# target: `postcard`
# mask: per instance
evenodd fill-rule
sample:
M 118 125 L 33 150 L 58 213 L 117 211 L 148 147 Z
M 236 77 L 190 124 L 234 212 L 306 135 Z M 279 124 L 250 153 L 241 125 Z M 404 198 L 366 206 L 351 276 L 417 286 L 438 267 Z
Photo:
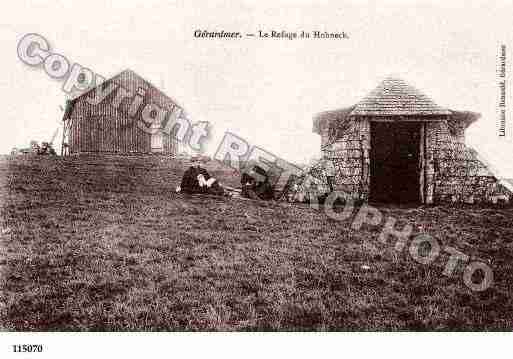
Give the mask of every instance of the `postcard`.
M 329 355 L 307 349 L 316 347 L 319 332 L 355 341 L 351 356 L 371 347 L 380 356 L 379 336 L 383 333 L 402 342 L 418 333 L 459 332 L 472 344 L 475 332 L 511 332 L 513 328 L 513 126 L 511 101 L 513 41 L 511 26 L 512 4 L 505 2 L 465 2 L 246 1 L 20 1 L 8 3 L 0 16 L 1 65 L 5 72 L 0 83 L 4 108 L 0 134 L 0 325 L 6 355 L 18 358 L 60 357 L 58 346 L 83 342 L 80 353 L 90 358 L 103 340 L 126 334 L 123 356 L 140 357 L 138 340 L 162 340 L 151 356 L 166 352 L 164 342 L 185 336 L 186 348 L 210 348 L 196 344 L 211 340 L 223 350 L 237 342 L 241 353 L 248 347 L 265 348 L 252 342 L 259 331 L 285 353 L 288 339 L 306 347 L 296 355 Z

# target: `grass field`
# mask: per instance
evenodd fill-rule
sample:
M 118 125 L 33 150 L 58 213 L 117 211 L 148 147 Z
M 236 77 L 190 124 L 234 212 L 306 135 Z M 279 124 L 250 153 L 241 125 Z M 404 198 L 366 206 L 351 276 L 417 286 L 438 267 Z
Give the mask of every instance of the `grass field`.
M 493 268 L 495 281 L 491 289 L 474 293 L 463 284 L 460 266 L 450 278 L 441 274 L 449 255 L 443 254 L 430 265 L 422 265 L 412 260 L 408 254 L 395 252 L 392 245 L 383 245 L 376 240 L 381 228 L 366 226 L 357 231 L 350 228 L 350 222 L 338 222 L 306 205 L 184 195 L 173 192 L 184 170 L 184 163 L 153 156 L 134 158 L 85 156 L 77 158 L 6 157 L 0 160 L 1 231 L 0 236 L 0 317 L 3 330 L 403 330 L 513 330 L 513 209 L 472 207 L 379 207 L 381 211 L 398 219 L 399 227 L 407 223 L 414 225 L 414 233 L 427 232 L 444 245 L 450 245 L 470 256 L 487 262 Z M 212 165 L 209 169 L 226 183 L 236 187 L 239 179 L 231 171 Z

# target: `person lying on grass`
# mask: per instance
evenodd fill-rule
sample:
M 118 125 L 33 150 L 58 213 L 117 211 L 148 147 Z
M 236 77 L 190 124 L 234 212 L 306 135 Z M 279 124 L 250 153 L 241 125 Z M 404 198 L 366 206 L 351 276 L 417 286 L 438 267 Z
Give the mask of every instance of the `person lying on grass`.
M 194 157 L 191 160 L 191 167 L 186 170 L 182 178 L 181 185 L 177 188 L 177 192 L 181 192 L 191 194 L 201 193 L 206 194 L 223 195 L 225 194 L 224 189 L 214 177 L 211 177 L 207 170 L 201 166 L 201 159 Z
M 268 200 L 273 199 L 274 195 L 273 187 L 270 182 L 269 177 L 265 170 L 260 167 L 255 165 L 248 171 L 244 171 L 241 176 L 242 196 L 253 199 L 258 200 Z M 257 180 L 258 177 L 261 180 Z

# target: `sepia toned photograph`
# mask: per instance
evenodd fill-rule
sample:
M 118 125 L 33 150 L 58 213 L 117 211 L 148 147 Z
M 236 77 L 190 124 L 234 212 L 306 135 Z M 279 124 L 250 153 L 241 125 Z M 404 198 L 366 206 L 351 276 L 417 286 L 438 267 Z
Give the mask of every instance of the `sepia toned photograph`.
M 236 1 L 193 2 L 152 0 L 70 2 L 64 1 L 11 1 L 0 16 L 3 111 L 0 138 L 0 327 L 5 336 L 5 351 L 15 357 L 40 357 L 51 349 L 35 335 L 30 341 L 8 339 L 8 334 L 71 332 L 352 332 L 511 332 L 513 328 L 513 131 L 510 85 L 513 4 L 505 2 L 447 3 L 440 2 Z

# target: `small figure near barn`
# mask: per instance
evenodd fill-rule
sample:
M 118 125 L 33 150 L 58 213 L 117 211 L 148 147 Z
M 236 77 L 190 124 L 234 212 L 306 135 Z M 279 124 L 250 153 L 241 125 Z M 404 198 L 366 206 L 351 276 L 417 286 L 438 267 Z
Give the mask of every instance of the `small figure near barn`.
M 38 154 L 41 155 L 56 155 L 56 151 L 53 148 L 52 144 L 47 142 L 42 142 L 41 146 L 38 151 Z
M 30 148 L 16 148 L 16 147 L 11 150 L 11 155 L 22 155 L 20 154 L 26 155 L 30 154 L 35 155 L 57 155 L 53 147 L 51 142 L 42 142 L 40 146 L 36 140 L 30 140 Z
M 191 160 L 191 167 L 186 170 L 182 178 L 181 185 L 177 188 L 177 192 L 182 192 L 190 194 L 194 194 L 201 193 L 205 194 L 224 195 L 224 190 L 217 180 L 208 173 L 208 171 L 201 166 L 202 162 L 200 158 L 194 157 Z

